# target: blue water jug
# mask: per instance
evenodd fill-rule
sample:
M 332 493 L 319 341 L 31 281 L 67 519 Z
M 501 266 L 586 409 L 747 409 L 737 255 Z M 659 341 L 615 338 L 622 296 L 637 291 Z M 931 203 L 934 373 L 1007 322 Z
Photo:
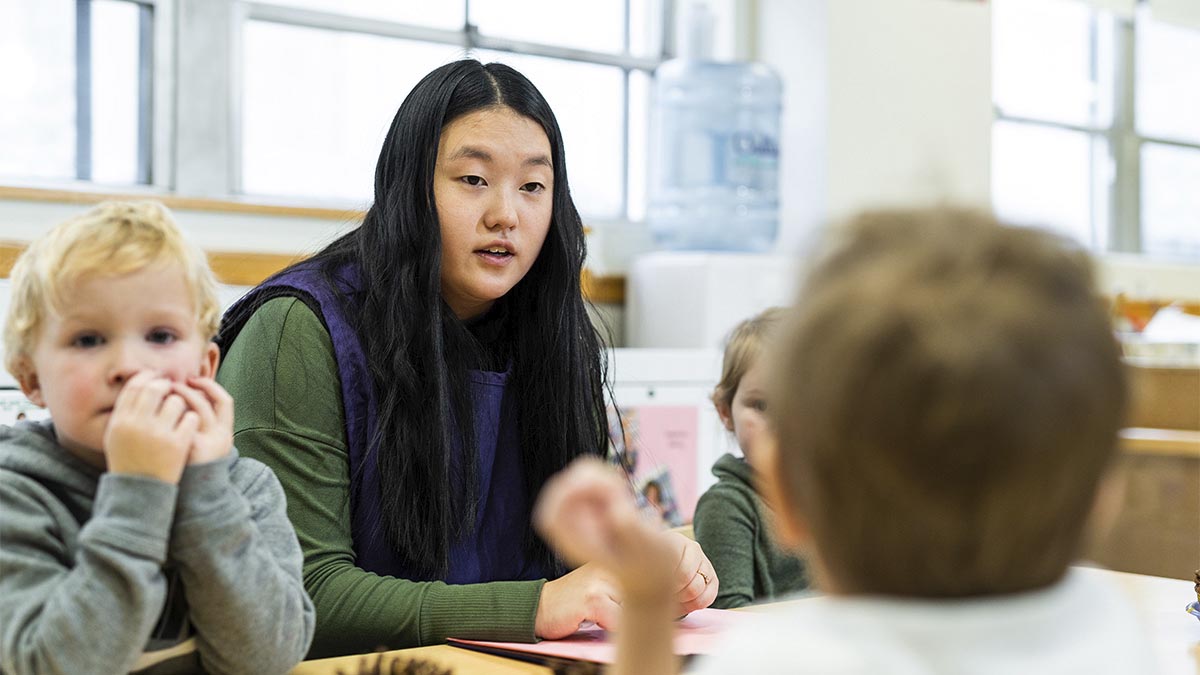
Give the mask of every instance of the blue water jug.
M 773 247 L 778 228 L 778 168 L 782 85 L 778 75 L 762 63 L 718 62 L 711 60 L 711 33 L 703 24 L 703 13 L 692 28 L 692 45 L 685 57 L 665 62 L 656 70 L 652 105 L 647 222 L 658 247 L 668 249 L 762 251 Z

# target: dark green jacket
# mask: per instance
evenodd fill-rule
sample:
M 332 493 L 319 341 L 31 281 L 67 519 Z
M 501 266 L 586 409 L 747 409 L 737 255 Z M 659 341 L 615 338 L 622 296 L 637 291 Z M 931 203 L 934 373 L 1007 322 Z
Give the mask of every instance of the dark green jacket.
M 511 641 L 534 641 L 534 619 L 544 580 L 449 586 L 441 581 L 419 582 L 374 574 L 357 567 L 351 539 L 348 455 L 339 377 L 329 333 L 309 307 L 294 298 L 279 298 L 266 302 L 248 321 L 224 357 L 217 379 L 235 400 L 235 444 L 242 455 L 259 460 L 273 469 L 287 495 L 287 510 L 304 552 L 304 584 L 316 607 L 316 631 L 309 657 L 372 651 L 377 647 L 405 648 L 442 642 L 448 636 Z
M 734 608 L 772 599 L 808 588 L 808 580 L 803 561 L 781 550 L 772 542 L 769 523 L 770 513 L 753 486 L 753 470 L 744 459 L 727 454 L 714 463 L 713 474 L 719 479 L 699 500 L 694 517 L 694 535 L 712 563 L 720 581 L 719 593 L 712 608 Z

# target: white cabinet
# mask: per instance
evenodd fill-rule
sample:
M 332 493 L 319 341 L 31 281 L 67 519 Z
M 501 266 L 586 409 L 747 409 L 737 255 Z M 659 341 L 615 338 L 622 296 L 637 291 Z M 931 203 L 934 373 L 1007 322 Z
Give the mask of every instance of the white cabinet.
M 633 260 L 627 275 L 626 346 L 634 348 L 719 348 L 733 326 L 766 308 L 790 303 L 797 278 L 796 258 L 788 255 L 694 252 L 654 252 Z

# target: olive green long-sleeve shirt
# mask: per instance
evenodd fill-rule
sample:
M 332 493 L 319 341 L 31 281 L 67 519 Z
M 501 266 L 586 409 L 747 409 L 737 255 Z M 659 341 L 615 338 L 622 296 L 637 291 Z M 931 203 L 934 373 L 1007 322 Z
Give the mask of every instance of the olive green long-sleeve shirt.
M 304 552 L 304 584 L 316 607 L 316 631 L 309 658 L 374 650 L 382 646 L 394 649 L 439 643 L 447 637 L 533 642 L 535 616 L 544 580 L 451 585 L 440 582 L 418 582 L 374 574 L 356 566 L 351 534 L 349 463 L 339 376 L 330 336 L 318 317 L 300 299 L 278 297 L 265 303 L 248 321 L 224 357 L 217 379 L 235 400 L 235 443 L 242 455 L 262 461 L 274 470 L 287 495 L 288 511 Z

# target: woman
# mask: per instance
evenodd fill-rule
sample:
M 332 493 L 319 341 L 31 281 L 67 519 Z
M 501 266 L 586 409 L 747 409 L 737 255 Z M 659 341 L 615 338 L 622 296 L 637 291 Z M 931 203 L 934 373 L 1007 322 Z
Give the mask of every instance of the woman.
M 220 339 L 225 357 L 218 379 L 236 399 L 236 444 L 240 452 L 272 465 L 288 493 L 289 512 L 305 552 L 305 583 L 317 609 L 317 629 L 310 657 L 441 642 L 447 636 L 524 641 L 568 635 L 586 620 L 609 626 L 617 620 L 618 598 L 610 580 L 588 564 L 567 573 L 529 526 L 530 503 L 549 476 L 581 454 L 602 454 L 607 442 L 601 343 L 586 314 L 579 283 L 585 248 L 581 222 L 569 194 L 560 129 L 544 98 L 528 80 L 508 66 L 464 60 L 438 68 L 421 80 L 397 111 L 377 163 L 374 202 L 361 226 L 309 259 L 271 278 L 228 311 Z M 696 544 L 676 536 L 680 612 L 708 606 L 716 595 L 716 575 Z

